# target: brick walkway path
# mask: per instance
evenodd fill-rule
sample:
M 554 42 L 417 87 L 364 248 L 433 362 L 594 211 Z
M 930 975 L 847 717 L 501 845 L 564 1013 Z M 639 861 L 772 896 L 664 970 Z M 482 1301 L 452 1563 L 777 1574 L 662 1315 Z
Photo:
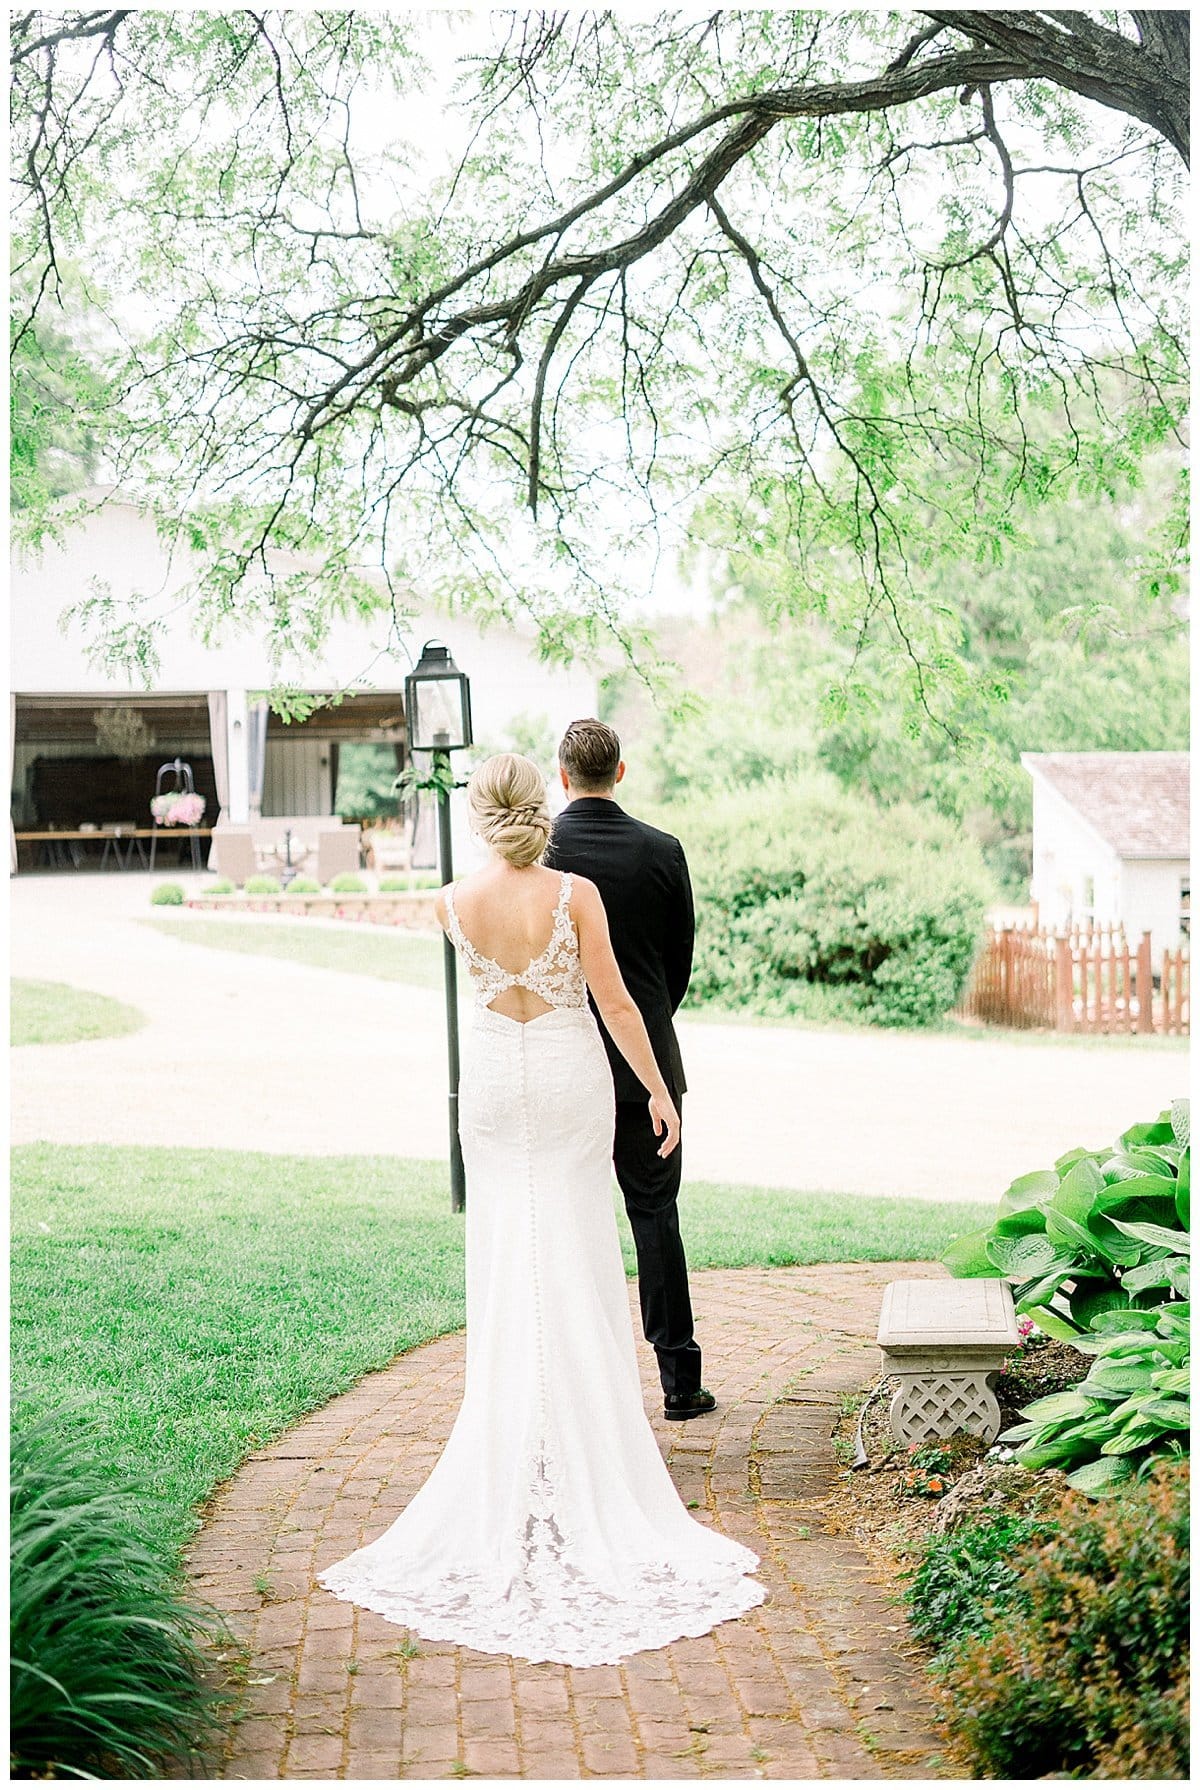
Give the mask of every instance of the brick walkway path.
M 697 1273 L 692 1284 L 707 1383 L 721 1401 L 714 1416 L 682 1425 L 664 1423 L 650 1351 L 641 1345 L 647 1406 L 682 1497 L 697 1504 L 696 1514 L 759 1551 L 771 1600 L 745 1618 L 615 1666 L 581 1669 L 524 1662 L 422 1640 L 315 1587 L 313 1575 L 383 1529 L 416 1492 L 444 1443 L 461 1397 L 462 1336 L 442 1338 L 373 1374 L 252 1458 L 216 1496 L 188 1557 L 196 1591 L 222 1610 L 251 1657 L 244 1707 L 217 1775 L 233 1779 L 337 1778 L 892 1778 L 936 1775 L 941 1743 L 900 1613 L 864 1551 L 851 1538 L 822 1529 L 822 1502 L 837 1470 L 829 1440 L 842 1393 L 856 1389 L 878 1366 L 874 1338 L 881 1288 L 891 1277 L 943 1273 L 909 1263 Z

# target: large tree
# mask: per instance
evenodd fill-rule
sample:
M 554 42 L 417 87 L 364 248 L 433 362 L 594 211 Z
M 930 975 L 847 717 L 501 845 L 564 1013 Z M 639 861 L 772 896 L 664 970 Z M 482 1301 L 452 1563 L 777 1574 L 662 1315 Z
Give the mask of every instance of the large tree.
M 457 22 L 448 49 L 435 21 L 394 14 L 284 10 L 236 13 L 109 11 L 21 14 L 14 20 L 20 285 L 35 295 L 16 320 L 16 341 L 40 330 L 68 263 L 109 320 L 107 450 L 114 473 L 205 552 L 201 621 L 254 609 L 281 647 L 313 641 L 338 604 L 376 600 L 362 568 L 382 567 L 400 618 L 407 584 L 492 612 L 536 614 L 547 653 L 568 653 L 611 630 L 632 649 L 630 596 L 702 516 L 716 546 L 747 552 L 787 514 L 788 597 L 897 652 L 915 704 L 953 728 L 961 622 L 928 573 L 947 553 L 1003 554 L 1018 507 L 1070 489 L 1104 495 L 1135 476 L 1145 449 L 1179 441 L 1185 394 L 1181 189 L 1188 146 L 1186 12 L 733 12 L 628 20 L 608 14 L 503 14 Z M 445 173 L 418 143 L 452 57 L 459 73 L 450 120 L 463 152 Z M 302 548 L 315 570 L 281 576 L 270 547 Z
M 928 600 L 953 608 L 961 626 L 960 654 L 972 677 L 956 694 L 953 740 L 940 728 L 918 727 L 893 661 L 872 646 L 858 652 L 852 680 L 846 672 L 855 644 L 837 639 L 818 615 L 787 615 L 783 537 L 747 565 L 745 556 L 712 569 L 720 607 L 705 626 L 678 617 L 660 623 L 663 644 L 700 700 L 696 712 L 682 719 L 655 707 L 626 671 L 607 686 L 605 716 L 637 743 L 633 800 L 684 800 L 781 777 L 803 783 L 821 766 L 884 809 L 899 802 L 930 803 L 979 841 L 998 880 L 1015 895 L 1029 884 L 1032 815 L 1030 779 L 1019 763 L 1021 751 L 1180 750 L 1188 743 L 1188 632 L 1174 593 L 1157 581 L 1144 549 L 1167 505 L 1174 470 L 1162 455 L 1149 463 L 1141 490 L 1123 492 L 1113 506 L 1078 500 L 1022 507 L 1016 518 L 1020 547 L 995 564 L 946 559 L 929 569 Z

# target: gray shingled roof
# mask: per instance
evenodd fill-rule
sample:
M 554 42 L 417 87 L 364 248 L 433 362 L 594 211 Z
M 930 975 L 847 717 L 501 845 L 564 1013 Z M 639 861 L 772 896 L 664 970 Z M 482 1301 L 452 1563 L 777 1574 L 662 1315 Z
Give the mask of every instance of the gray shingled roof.
M 1021 762 L 1034 777 L 1040 776 L 1124 858 L 1187 858 L 1189 850 L 1189 753 L 1146 752 L 1022 753 Z

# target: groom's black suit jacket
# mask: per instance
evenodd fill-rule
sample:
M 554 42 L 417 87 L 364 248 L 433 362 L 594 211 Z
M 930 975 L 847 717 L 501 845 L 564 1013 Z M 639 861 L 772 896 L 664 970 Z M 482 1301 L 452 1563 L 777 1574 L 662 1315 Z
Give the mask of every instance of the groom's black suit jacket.
M 688 988 L 694 942 L 694 910 L 689 874 L 682 845 L 676 838 L 628 815 L 613 799 L 582 797 L 570 803 L 556 819 L 545 862 L 555 869 L 578 872 L 596 884 L 606 911 L 614 953 L 630 995 L 641 1012 L 659 1067 L 674 1099 L 686 1090 L 682 1059 L 671 1019 Z M 646 1101 L 646 1091 L 600 1022 L 600 1028 L 611 1064 L 617 1101 Z

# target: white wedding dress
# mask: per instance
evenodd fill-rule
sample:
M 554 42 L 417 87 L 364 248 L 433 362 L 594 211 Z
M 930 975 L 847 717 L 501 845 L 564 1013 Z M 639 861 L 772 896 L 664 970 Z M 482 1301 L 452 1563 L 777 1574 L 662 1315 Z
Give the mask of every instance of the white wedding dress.
M 423 1487 L 385 1533 L 327 1570 L 318 1581 L 337 1595 L 412 1629 L 418 1636 L 526 1658 L 588 1667 L 701 1633 L 762 1603 L 766 1590 L 745 1576 L 759 1564 L 755 1553 L 690 1518 L 671 1480 L 644 1411 L 611 1188 L 614 1094 L 608 1059 L 590 1009 L 570 910 L 571 876 L 563 874 L 549 945 L 517 976 L 481 955 L 465 936 L 447 890 L 449 934 L 470 970 L 476 1001 L 475 1025 L 461 1090 L 461 1132 L 466 1179 L 466 1395 L 444 1451 Z M 489 1004 L 514 985 L 531 990 L 550 1010 L 523 1024 L 493 1010 Z

